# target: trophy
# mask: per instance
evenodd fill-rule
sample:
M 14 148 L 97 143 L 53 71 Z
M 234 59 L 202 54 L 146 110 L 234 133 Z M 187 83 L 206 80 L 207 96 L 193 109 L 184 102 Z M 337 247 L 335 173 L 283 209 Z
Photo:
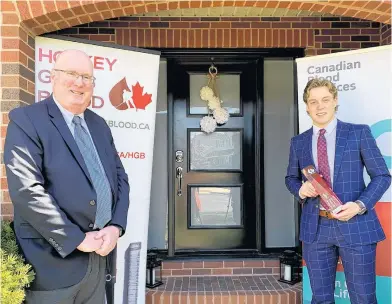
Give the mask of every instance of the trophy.
M 334 214 L 339 213 L 343 204 L 324 179 L 317 172 L 313 165 L 305 167 L 302 171 L 308 181 L 312 184 L 316 191 L 320 196 L 320 202 L 323 207 L 328 211 Z

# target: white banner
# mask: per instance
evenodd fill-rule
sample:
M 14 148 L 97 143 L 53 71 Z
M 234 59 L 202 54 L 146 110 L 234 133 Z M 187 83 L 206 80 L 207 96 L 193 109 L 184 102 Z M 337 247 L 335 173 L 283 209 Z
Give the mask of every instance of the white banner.
M 36 102 L 40 101 L 51 94 L 50 73 L 57 55 L 67 49 L 77 49 L 86 52 L 91 58 L 94 68 L 94 76 L 97 78 L 91 105 L 88 107 L 106 120 L 112 132 L 115 144 L 129 179 L 130 189 L 130 201 L 127 232 L 119 241 L 117 253 L 117 274 L 115 288 L 115 304 L 125 303 L 140 304 L 145 302 L 146 255 L 147 248 L 148 223 L 155 123 L 156 105 L 160 52 L 137 49 L 126 49 L 105 43 L 98 43 L 77 39 L 36 37 L 35 44 L 36 48 L 35 67 L 35 90 Z
M 392 167 L 392 85 L 392 65 L 392 46 L 385 46 L 312 57 L 297 59 L 299 131 L 302 133 L 311 127 L 312 123 L 306 112 L 306 108 L 302 95 L 307 82 L 313 78 L 325 78 L 330 80 L 338 87 L 338 102 L 339 108 L 337 114 L 338 119 L 347 122 L 369 125 L 390 171 Z M 386 239 L 377 245 L 376 266 L 376 279 L 378 304 L 391 304 L 391 258 L 391 213 L 392 209 L 391 196 L 391 188 L 389 188 L 376 206 L 376 211 L 382 226 L 386 234 Z M 334 295 L 336 304 L 349 304 L 350 302 L 344 275 L 340 264 L 337 270 Z M 312 297 L 308 272 L 306 265 L 303 269 L 303 304 L 310 304 Z M 369 176 L 364 172 L 365 181 L 369 181 Z
M 332 81 L 338 87 L 338 103 L 339 107 L 337 115 L 338 119 L 347 122 L 369 125 L 390 170 L 392 165 L 392 135 L 391 131 L 392 119 L 392 45 L 343 52 L 333 54 L 297 59 L 298 87 L 298 98 L 299 132 L 301 133 L 310 128 L 312 124 L 310 118 L 306 112 L 306 107 L 302 95 L 307 82 L 313 78 L 325 78 Z M 391 202 L 391 188 L 384 195 L 380 201 Z M 369 180 L 366 174 L 365 179 Z

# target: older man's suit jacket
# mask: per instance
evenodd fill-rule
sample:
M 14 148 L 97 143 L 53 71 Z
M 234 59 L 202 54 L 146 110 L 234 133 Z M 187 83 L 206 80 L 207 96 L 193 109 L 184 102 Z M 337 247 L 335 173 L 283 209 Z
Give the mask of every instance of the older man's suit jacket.
M 350 244 L 370 244 L 383 240 L 385 236 L 374 209 L 375 205 L 391 184 L 391 176 L 369 127 L 364 125 L 345 123 L 338 120 L 336 132 L 336 143 L 334 163 L 333 190 L 343 203 L 359 200 L 366 204 L 367 210 L 365 214 L 355 216 L 347 222 L 339 221 L 339 228 L 346 241 Z M 286 185 L 290 192 L 299 200 L 299 190 L 302 185 L 302 181 L 306 180 L 301 171 L 305 166 L 314 165 L 312 153 L 312 138 L 313 130 L 312 128 L 297 136 L 293 137 L 291 144 L 289 161 L 286 178 Z M 319 218 L 319 197 L 306 199 L 303 205 L 300 228 L 300 239 L 305 242 L 310 243 L 314 242 L 317 231 Z M 366 187 L 363 177 L 365 167 L 372 181 Z
M 60 111 L 51 96 L 43 101 L 29 106 L 12 110 L 9 115 L 10 120 L 7 132 L 4 155 L 10 195 L 14 208 L 14 228 L 18 242 L 27 262 L 31 263 L 36 273 L 36 277 L 31 287 L 32 290 L 50 290 L 68 287 L 81 281 L 87 270 L 89 255 L 76 249 L 85 237 L 85 232 L 92 231 L 97 207 L 97 197 L 81 153 Z M 126 229 L 129 200 L 129 191 L 128 178 L 116 151 L 110 130 L 105 121 L 90 110 L 86 110 L 84 116 L 94 143 L 111 186 L 113 201 L 111 223 Z

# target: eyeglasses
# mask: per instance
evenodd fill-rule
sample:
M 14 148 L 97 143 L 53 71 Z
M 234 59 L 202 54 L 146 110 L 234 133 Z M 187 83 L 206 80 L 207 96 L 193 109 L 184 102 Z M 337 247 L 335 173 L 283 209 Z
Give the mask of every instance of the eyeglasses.
M 59 71 L 64 73 L 70 78 L 74 81 L 78 80 L 79 77 L 81 77 L 83 82 L 86 84 L 94 84 L 96 79 L 95 77 L 86 75 L 83 75 L 73 71 L 69 71 L 58 69 L 54 69 L 54 71 Z

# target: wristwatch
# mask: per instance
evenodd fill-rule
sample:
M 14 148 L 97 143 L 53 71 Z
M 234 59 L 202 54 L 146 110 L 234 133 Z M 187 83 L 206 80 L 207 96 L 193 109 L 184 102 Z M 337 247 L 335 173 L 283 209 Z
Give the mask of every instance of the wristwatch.
M 366 206 L 365 205 L 362 201 L 358 200 L 354 202 L 360 207 L 360 212 L 359 210 L 358 215 L 363 215 L 367 210 Z

